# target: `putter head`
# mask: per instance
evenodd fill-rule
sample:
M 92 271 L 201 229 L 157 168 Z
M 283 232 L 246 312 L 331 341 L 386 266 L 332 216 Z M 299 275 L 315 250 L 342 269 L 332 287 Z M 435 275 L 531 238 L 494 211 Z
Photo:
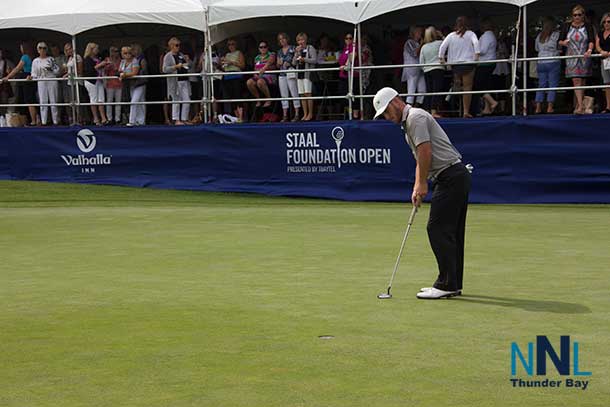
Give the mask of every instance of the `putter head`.
M 390 292 L 391 288 L 388 288 L 387 293 L 382 293 L 377 296 L 378 299 L 391 299 L 392 297 L 391 293 Z

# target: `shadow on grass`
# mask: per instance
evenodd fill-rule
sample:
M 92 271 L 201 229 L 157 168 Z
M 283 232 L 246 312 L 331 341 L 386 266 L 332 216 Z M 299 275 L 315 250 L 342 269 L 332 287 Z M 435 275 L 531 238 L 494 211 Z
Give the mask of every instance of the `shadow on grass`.
M 592 313 L 589 307 L 580 304 L 556 301 L 511 298 L 476 295 L 468 295 L 455 298 L 460 301 L 505 307 L 520 308 L 526 311 L 535 312 L 545 312 L 565 314 L 581 314 Z

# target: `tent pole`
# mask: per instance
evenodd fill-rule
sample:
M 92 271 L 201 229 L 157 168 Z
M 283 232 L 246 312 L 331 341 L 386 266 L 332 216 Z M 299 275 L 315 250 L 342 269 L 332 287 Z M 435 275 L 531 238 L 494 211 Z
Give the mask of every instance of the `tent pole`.
M 523 61 L 522 70 L 523 68 L 523 86 L 524 90 L 523 95 L 523 115 L 527 117 L 527 110 L 528 106 L 527 97 L 527 81 L 529 74 L 528 65 L 528 61 Z M 523 57 L 527 59 L 527 36 L 528 32 L 527 27 L 527 5 L 523 5 Z
M 80 119 L 80 96 L 78 80 L 78 59 L 77 54 L 78 56 L 76 45 L 76 37 L 74 34 L 72 37 L 73 60 L 74 68 L 74 85 L 76 102 L 76 106 L 73 107 L 73 117 L 76 124 L 81 124 Z
M 517 100 L 516 84 L 517 64 L 520 34 L 521 21 L 522 11 L 522 6 L 519 9 L 518 19 L 516 24 L 516 28 L 515 45 L 513 45 L 512 54 L 512 58 L 513 60 L 511 68 L 511 84 L 512 108 L 512 116 L 516 116 Z
M 358 23 L 357 28 L 358 42 L 357 40 L 358 46 L 358 55 L 359 67 L 362 67 L 362 60 L 361 29 L 361 25 L 362 24 Z M 363 96 L 363 85 L 362 78 L 363 72 L 361 69 L 359 72 L 359 95 Z M 360 113 L 360 120 L 363 120 L 364 114 L 364 99 L 359 97 Z
M 204 64 L 203 63 L 202 70 L 207 73 L 207 60 L 208 62 L 207 53 L 207 47 L 206 36 L 204 33 L 204 43 L 202 52 L 202 56 Z M 208 96 L 207 77 L 202 75 L 201 79 L 202 83 L 201 82 L 202 90 L 202 98 L 207 100 Z M 203 103 L 201 99 L 199 102 L 201 106 L 203 115 L 202 116 L 203 122 L 208 123 L 208 107 L 207 102 Z
M 357 25 L 354 25 L 354 29 L 352 39 L 352 51 L 350 54 L 348 48 L 348 61 L 350 64 L 350 70 L 348 76 L 348 112 L 349 116 L 348 120 L 352 120 L 353 114 L 353 99 L 352 101 L 353 89 L 354 68 L 355 60 L 354 55 L 355 49 L 353 46 L 357 33 Z
M 70 125 L 75 125 L 77 122 L 77 108 L 75 102 L 75 94 L 78 90 L 77 85 L 72 74 L 69 72 L 67 72 L 69 80 L 68 84 L 70 91 L 71 117 L 71 121 Z M 60 83 L 62 87 L 64 83 Z M 65 99 L 65 94 L 64 97 Z
M 209 54 L 208 63 L 208 68 L 207 73 L 213 73 L 213 65 L 212 56 L 213 58 L 212 42 L 211 29 L 209 23 L 209 8 L 208 10 L 208 21 L 207 25 L 208 47 L 208 56 Z M 215 97 L 214 88 L 213 84 L 214 78 L 213 76 L 209 76 L 208 82 L 209 86 L 209 91 L 210 99 L 213 101 L 209 103 L 210 107 L 210 111 L 213 111 L 213 106 Z M 212 113 L 212 118 L 212 122 L 214 113 Z
M 199 103 L 201 109 L 202 117 L 202 121 L 207 124 L 208 116 L 208 107 L 206 103 L 203 103 L 203 99 L 207 99 L 207 78 L 201 74 L 202 98 Z M 206 68 L 207 64 L 207 35 L 202 31 L 203 41 L 202 53 L 199 59 L 202 59 L 203 64 L 201 69 L 203 70 L 198 73 L 207 72 Z M 196 67 L 199 61 L 193 63 Z

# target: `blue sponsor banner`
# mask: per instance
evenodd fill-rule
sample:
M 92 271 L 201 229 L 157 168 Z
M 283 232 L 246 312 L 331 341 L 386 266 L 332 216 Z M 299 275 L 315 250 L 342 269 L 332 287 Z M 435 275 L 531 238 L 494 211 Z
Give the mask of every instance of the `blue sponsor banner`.
M 90 183 L 192 190 L 262 193 L 271 195 L 302 196 L 350 200 L 408 201 L 413 183 L 415 161 L 398 126 L 383 121 L 373 122 L 354 121 L 283 124 L 210 125 L 191 127 L 148 126 L 137 128 L 105 127 L 77 128 L 42 128 L 0 129 L 0 179 L 16 179 Z M 603 116 L 574 117 L 556 116 L 543 118 L 497 118 L 481 120 L 448 120 L 440 122 L 466 161 L 475 165 L 471 202 L 492 203 L 610 203 L 610 118 Z

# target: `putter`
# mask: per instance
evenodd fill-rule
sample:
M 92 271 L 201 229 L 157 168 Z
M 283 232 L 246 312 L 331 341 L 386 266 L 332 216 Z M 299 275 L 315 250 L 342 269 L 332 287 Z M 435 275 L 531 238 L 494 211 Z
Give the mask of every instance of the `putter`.
M 413 206 L 408 222 L 408 223 L 402 242 L 401 246 L 394 268 L 387 290 L 387 292 L 382 293 L 377 296 L 378 299 L 391 299 L 392 297 L 391 290 L 394 279 L 400 262 L 406 241 L 412 225 L 416 212 L 417 214 L 418 206 Z

